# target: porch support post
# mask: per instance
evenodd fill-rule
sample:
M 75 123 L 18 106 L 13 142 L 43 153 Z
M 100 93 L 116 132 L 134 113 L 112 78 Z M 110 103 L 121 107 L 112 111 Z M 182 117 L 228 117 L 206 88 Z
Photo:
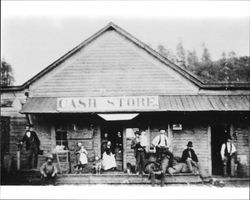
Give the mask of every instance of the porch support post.
M 54 123 L 51 127 L 51 151 L 52 153 L 54 148 L 55 150 L 56 144 L 56 135 L 55 131 L 55 127 Z
M 207 131 L 208 150 L 208 175 L 211 176 L 212 176 L 212 158 L 211 154 L 212 156 L 211 145 L 211 127 L 209 124 Z
M 127 165 L 126 167 L 127 159 L 126 161 L 127 155 L 127 150 L 126 152 L 127 147 L 126 130 L 127 129 L 123 128 L 123 171 L 126 171 L 127 169 Z

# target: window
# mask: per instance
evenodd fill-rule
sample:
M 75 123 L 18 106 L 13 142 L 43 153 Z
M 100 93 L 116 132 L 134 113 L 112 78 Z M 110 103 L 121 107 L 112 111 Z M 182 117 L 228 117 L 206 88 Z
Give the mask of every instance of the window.
M 67 132 L 65 131 L 56 131 L 56 145 L 65 145 L 63 146 L 68 147 Z

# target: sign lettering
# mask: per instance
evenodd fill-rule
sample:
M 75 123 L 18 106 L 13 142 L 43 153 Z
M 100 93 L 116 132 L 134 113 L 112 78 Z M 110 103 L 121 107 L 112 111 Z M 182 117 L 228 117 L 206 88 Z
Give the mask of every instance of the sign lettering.
M 159 108 L 159 105 L 158 96 L 127 96 L 125 97 L 73 97 L 57 98 L 57 110 L 63 112 L 63 111 L 68 112 L 74 111 L 75 112 L 88 112 L 109 111 L 133 111 L 140 110 L 138 111 L 150 110 L 154 110 Z

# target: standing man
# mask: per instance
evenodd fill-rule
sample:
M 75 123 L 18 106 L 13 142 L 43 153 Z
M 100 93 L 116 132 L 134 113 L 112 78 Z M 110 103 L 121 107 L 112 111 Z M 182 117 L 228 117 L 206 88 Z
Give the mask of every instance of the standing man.
M 37 168 L 38 156 L 39 151 L 40 141 L 36 133 L 33 128 L 33 125 L 29 124 L 31 125 L 26 125 L 26 130 L 24 135 L 20 143 L 22 146 L 25 141 L 26 145 L 26 149 L 28 152 L 28 165 L 30 169 L 35 168 Z
M 229 174 L 230 176 L 234 176 L 235 174 L 235 170 L 236 152 L 236 148 L 234 144 L 233 143 L 231 136 L 229 136 L 226 142 L 222 144 L 221 151 L 220 150 L 223 166 L 223 175 L 226 176 Z M 226 173 L 229 171 L 230 173 Z
M 193 166 L 194 167 L 198 170 L 199 168 L 198 159 L 196 154 L 194 150 L 192 149 L 193 145 L 191 141 L 189 141 L 187 145 L 187 148 L 183 151 L 181 161 L 187 164 L 189 172 L 194 172 Z
M 138 132 L 137 130 L 135 133 L 135 138 L 133 139 L 131 144 L 131 148 L 134 149 L 134 153 L 136 160 L 137 175 L 138 174 L 144 174 L 145 160 L 145 150 L 146 146 L 143 146 L 145 145 L 141 143 L 140 134 L 139 130 Z
M 153 139 L 152 144 L 156 149 L 157 157 L 158 155 L 158 160 L 160 160 L 163 172 L 164 173 L 166 173 L 167 167 L 172 167 L 173 165 L 173 156 L 172 151 L 171 153 L 169 149 L 170 145 L 170 142 L 168 138 L 165 134 L 166 134 L 166 132 L 163 128 L 161 129 L 160 130 L 160 134 Z M 166 159 L 167 158 L 169 159 Z

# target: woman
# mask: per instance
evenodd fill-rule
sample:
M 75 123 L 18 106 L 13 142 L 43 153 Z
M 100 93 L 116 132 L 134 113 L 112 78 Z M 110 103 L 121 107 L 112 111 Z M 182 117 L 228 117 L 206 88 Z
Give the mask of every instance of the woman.
M 107 143 L 106 149 L 104 150 L 103 157 L 103 169 L 106 170 L 115 170 L 116 168 L 116 162 L 114 154 L 111 146 L 111 142 L 109 140 Z
M 101 147 L 102 154 L 103 154 L 107 146 L 107 142 L 109 141 L 109 137 L 108 133 L 104 133 L 104 137 L 102 138 Z

